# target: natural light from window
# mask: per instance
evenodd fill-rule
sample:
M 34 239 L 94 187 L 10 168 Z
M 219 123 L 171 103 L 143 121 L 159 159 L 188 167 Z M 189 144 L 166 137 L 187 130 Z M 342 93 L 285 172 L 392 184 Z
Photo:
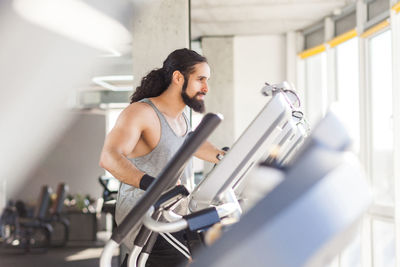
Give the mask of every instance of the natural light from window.
M 343 118 L 345 124 L 353 140 L 353 149 L 355 153 L 359 153 L 360 139 L 360 134 L 359 99 L 359 77 L 358 38 L 353 38 L 336 47 L 336 56 L 337 90 L 337 99 L 345 115 Z
M 393 137 L 392 88 L 392 64 L 391 41 L 391 31 L 389 30 L 373 37 L 369 41 L 370 75 L 371 101 L 372 108 L 371 112 L 372 120 L 372 176 L 375 199 L 377 203 L 385 205 L 393 205 L 394 201 L 393 166 Z

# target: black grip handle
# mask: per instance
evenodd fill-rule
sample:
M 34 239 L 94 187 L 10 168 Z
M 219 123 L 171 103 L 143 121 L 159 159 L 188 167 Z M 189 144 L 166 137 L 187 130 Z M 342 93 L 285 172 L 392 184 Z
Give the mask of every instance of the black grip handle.
M 144 225 L 142 225 L 134 241 L 134 244 L 135 246 L 144 247 L 146 243 L 147 243 L 149 238 L 152 233 L 153 232 Z M 152 214 L 152 218 L 158 221 L 161 216 L 162 213 L 159 211 L 157 211 Z
M 169 202 L 171 202 L 171 204 L 176 203 L 176 201 L 183 197 L 185 197 L 189 195 L 190 194 L 186 187 L 182 185 L 178 185 L 166 192 L 161 196 L 155 204 L 154 206 L 156 211 L 157 210 L 164 205 Z
M 134 245 L 136 246 L 143 247 L 146 243 L 147 242 L 150 235 L 151 235 L 152 231 L 149 229 L 144 225 L 142 225 L 134 241 Z
M 219 216 L 215 207 L 210 207 L 188 215 L 183 216 L 183 218 L 187 221 L 188 225 L 188 229 L 191 231 L 194 231 L 203 229 L 208 228 L 213 225 L 219 222 L 220 222 L 220 220 Z
M 152 232 L 152 233 L 147 242 L 145 246 L 143 247 L 142 252 L 143 253 L 145 253 L 150 254 L 157 239 L 158 235 L 158 233 L 156 232 Z
M 130 231 L 138 226 L 148 209 L 158 200 L 159 196 L 163 193 L 174 178 L 177 179 L 176 174 L 183 170 L 186 163 L 201 145 L 215 129 L 222 120 L 222 116 L 210 113 L 208 113 L 203 118 L 201 122 L 194 132 L 187 139 L 160 174 L 157 179 L 149 188 L 127 215 L 110 238 L 119 244 L 120 244 Z

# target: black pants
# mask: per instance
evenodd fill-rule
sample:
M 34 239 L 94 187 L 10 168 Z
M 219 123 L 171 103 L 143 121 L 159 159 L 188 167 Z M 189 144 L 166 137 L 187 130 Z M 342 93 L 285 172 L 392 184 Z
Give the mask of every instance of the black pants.
M 146 267 L 174 267 L 181 266 L 189 260 L 185 256 L 170 244 L 161 236 L 159 235 L 146 263 Z M 181 242 L 185 244 L 183 237 L 183 232 L 179 232 L 172 235 L 176 238 Z M 128 255 L 127 253 L 121 267 L 127 267 Z

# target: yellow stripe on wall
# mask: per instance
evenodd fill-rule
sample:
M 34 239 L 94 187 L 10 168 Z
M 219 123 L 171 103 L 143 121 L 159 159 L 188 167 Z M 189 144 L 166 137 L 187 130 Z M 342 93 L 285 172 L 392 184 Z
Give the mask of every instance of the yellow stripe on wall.
M 396 11 L 396 13 L 399 13 L 400 11 L 400 2 L 396 3 L 396 4 L 392 6 L 392 10 Z
M 361 35 L 362 38 L 366 38 L 375 33 L 389 26 L 390 24 L 388 20 L 385 20 L 380 23 L 372 27 L 363 33 Z
M 336 46 L 348 40 L 357 36 L 357 33 L 356 28 L 345 33 L 340 35 L 329 41 L 328 42 L 328 43 L 331 48 Z
M 317 46 L 306 50 L 302 52 L 299 54 L 297 55 L 302 59 L 304 59 L 312 56 L 325 51 L 326 49 L 325 43 L 321 45 Z

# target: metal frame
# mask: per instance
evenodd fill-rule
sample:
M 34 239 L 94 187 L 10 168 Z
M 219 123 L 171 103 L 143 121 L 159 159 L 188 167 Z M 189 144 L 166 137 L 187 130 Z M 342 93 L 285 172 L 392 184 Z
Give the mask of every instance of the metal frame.
M 242 218 L 240 222 L 234 225 L 217 241 L 208 250 L 204 250 L 195 260 L 192 266 L 242 266 L 246 264 L 252 266 L 258 266 L 268 264 L 272 266 L 321 266 L 349 241 L 357 226 L 357 222 L 367 209 L 371 201 L 371 196 L 361 168 L 355 156 L 346 152 L 346 144 L 349 144 L 349 137 L 337 118 L 329 112 L 326 118 L 318 124 L 310 138 L 303 147 L 293 163 L 285 171 L 285 179 L 270 193 Z M 304 242 L 305 237 L 309 238 L 310 242 Z M 329 225 L 329 227 L 318 227 L 322 225 Z
M 107 267 L 111 266 L 112 252 L 127 236 L 132 230 L 140 226 L 143 217 L 149 208 L 156 203 L 161 194 L 166 191 L 171 184 L 176 184 L 177 175 L 176 174 L 181 172 L 189 159 L 215 129 L 223 119 L 223 115 L 209 113 L 203 117 L 202 121 L 193 133 L 188 138 L 169 161 L 159 175 L 157 180 L 149 187 L 144 195 L 140 198 L 138 202 L 125 217 L 107 243 L 101 255 L 100 262 L 100 267 Z
M 282 161 L 287 161 L 293 156 L 295 149 L 293 148 L 299 146 L 306 135 L 306 123 L 302 117 L 297 123 L 292 120 L 292 110 L 294 107 L 286 94 L 288 90 L 286 84 L 272 86 L 268 85 L 263 89 L 263 93 L 272 98 L 235 144 L 223 160 L 211 174 L 198 185 L 192 195 L 190 205 L 192 213 L 214 205 L 219 204 L 215 208 L 219 218 L 223 218 L 227 216 L 238 217 L 241 215 L 241 208 L 237 200 L 237 196 L 241 193 L 244 177 L 249 169 L 259 161 L 263 160 L 273 152 L 272 148 L 278 144 L 282 146 L 282 153 L 277 154 L 277 160 Z M 148 229 L 155 232 L 165 233 L 176 232 L 188 228 L 188 222 L 186 218 L 173 213 L 172 211 L 162 212 L 173 221 L 167 222 L 162 222 L 153 218 L 154 206 L 147 211 L 142 221 L 144 226 Z M 129 258 L 129 266 L 135 266 L 142 247 L 135 247 Z M 236 169 L 231 167 L 236 165 Z M 140 263 L 144 264 L 145 260 Z
M 191 200 L 203 200 L 200 205 L 196 205 L 200 202 L 191 201 L 192 207 L 194 202 L 196 209 L 190 210 L 194 212 L 218 203 L 215 199 L 221 200 L 221 203 L 215 209 L 219 218 L 230 216 L 240 216 L 241 210 L 240 206 L 233 191 L 234 184 L 240 184 L 243 177 L 248 169 L 261 159 L 265 159 L 271 152 L 272 145 L 280 142 L 284 143 L 288 142 L 294 146 L 298 145 L 301 138 L 305 132 L 298 128 L 297 123 L 289 123 L 292 118 L 292 110 L 293 106 L 285 92 L 284 88 L 266 85 L 270 90 L 265 94 L 273 96 L 253 122 L 239 139 L 224 159 L 217 167 L 210 176 L 217 176 L 218 180 L 208 177 L 201 182 L 196 188 Z M 142 216 L 142 222 L 147 229 L 156 232 L 175 232 L 188 227 L 188 221 L 184 218 L 180 218 L 175 214 L 169 214 L 172 219 L 178 219 L 171 222 L 161 222 L 153 218 L 154 206 L 147 211 L 145 217 Z M 109 256 L 110 251 L 117 245 L 114 240 L 122 239 L 116 234 L 105 247 L 101 262 L 102 266 L 108 266 Z M 128 260 L 128 266 L 136 266 L 137 260 L 141 252 L 142 247 L 135 246 Z M 285 156 L 294 150 L 288 149 L 281 157 Z M 142 259 L 139 264 L 143 265 L 146 261 Z M 206 199 L 197 198 L 197 196 L 206 197 Z M 231 167 L 236 165 L 236 169 Z M 127 217 L 133 212 L 133 209 Z M 252 142 L 251 146 L 248 142 Z
M 192 212 L 208 207 L 213 204 L 217 204 L 225 191 L 233 187 L 258 160 L 265 158 L 269 154 L 274 143 L 280 135 L 283 127 L 291 118 L 291 110 L 282 93 L 279 93 L 270 100 L 237 141 L 223 159 L 208 176 L 207 178 L 203 179 L 191 194 L 190 199 L 189 207 Z

